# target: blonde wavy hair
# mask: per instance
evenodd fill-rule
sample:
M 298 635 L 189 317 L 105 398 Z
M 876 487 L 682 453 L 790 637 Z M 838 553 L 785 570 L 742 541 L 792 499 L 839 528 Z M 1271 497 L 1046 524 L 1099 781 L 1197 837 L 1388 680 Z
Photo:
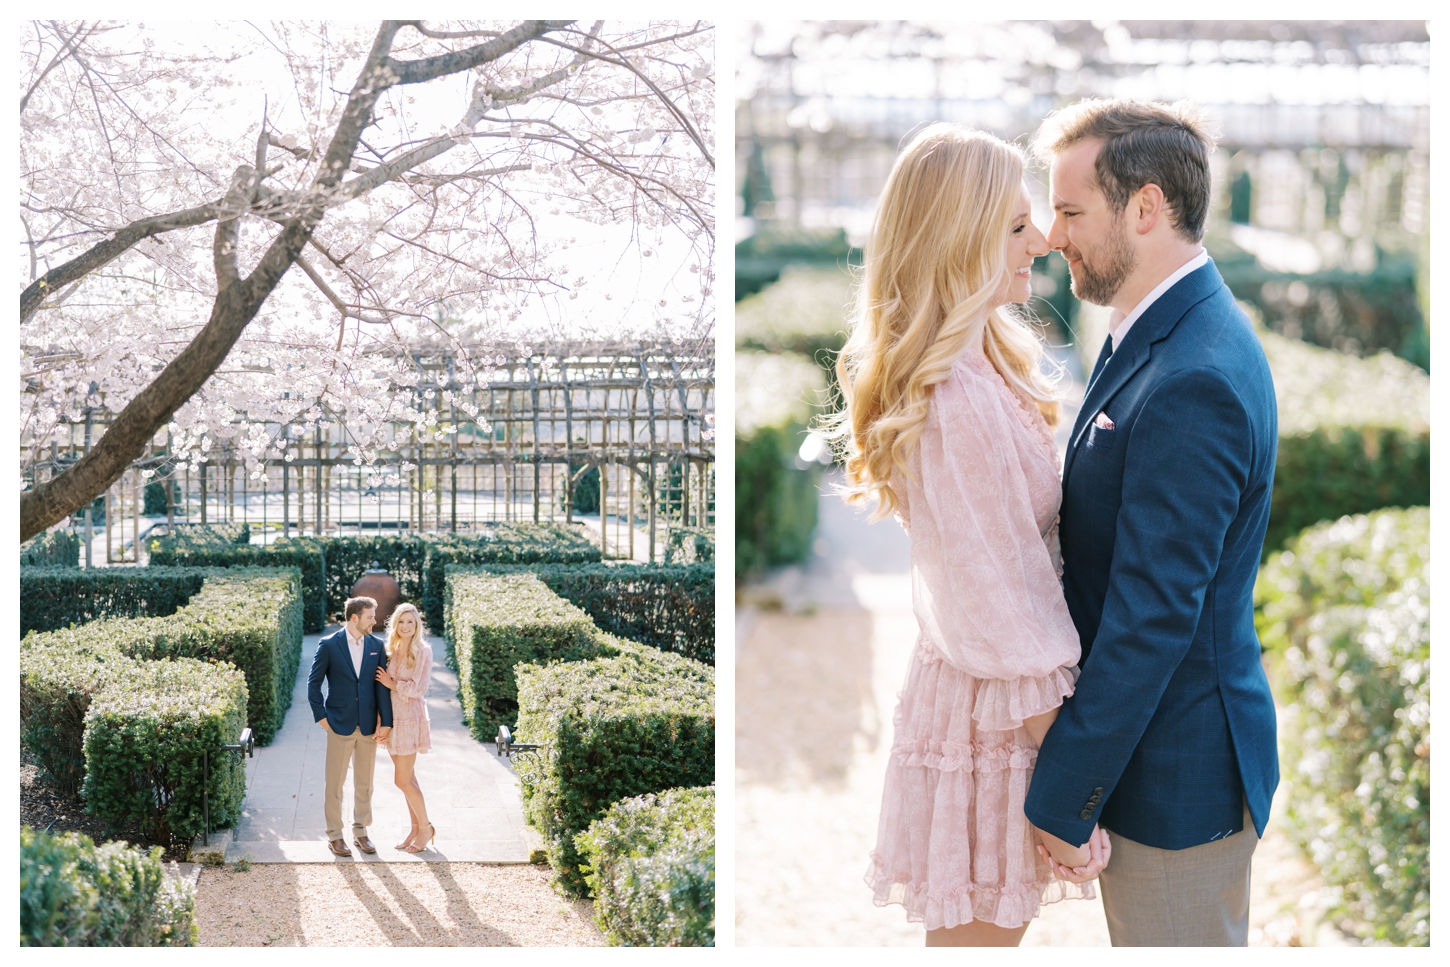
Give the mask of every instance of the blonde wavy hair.
M 1037 407 L 1051 427 L 1061 419 L 1055 377 L 1042 372 L 1043 340 L 1015 310 L 993 306 L 1012 279 L 1005 254 L 1027 161 L 1020 149 L 989 134 L 948 123 L 935 123 L 918 134 L 898 156 L 879 202 L 856 295 L 852 332 L 835 365 L 845 408 L 822 423 L 822 430 L 845 461 L 847 502 L 877 501 L 873 521 L 902 509 L 903 497 L 893 482 L 899 473 L 915 478 L 908 465 L 925 423 L 933 387 L 946 380 L 955 362 L 981 331 L 984 354 L 1015 394 Z
M 403 614 L 410 613 L 415 617 L 416 630 L 401 661 L 400 668 L 411 668 L 416 664 L 419 654 L 419 647 L 426 633 L 422 617 L 416 605 L 406 602 L 398 605 L 388 619 L 385 640 L 385 651 L 390 662 L 397 655 L 401 642 L 397 627 L 398 618 Z

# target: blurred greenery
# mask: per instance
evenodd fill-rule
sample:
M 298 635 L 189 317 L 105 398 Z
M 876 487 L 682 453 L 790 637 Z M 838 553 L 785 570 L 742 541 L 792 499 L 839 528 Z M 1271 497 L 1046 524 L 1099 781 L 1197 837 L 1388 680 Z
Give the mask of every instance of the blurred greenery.
M 1414 946 L 1429 944 L 1429 581 L 1429 508 L 1391 509 L 1323 523 L 1306 530 L 1262 568 L 1256 588 L 1257 624 L 1276 691 L 1287 706 L 1280 730 L 1285 781 L 1288 786 L 1287 827 L 1291 836 L 1313 859 L 1336 894 L 1332 912 L 1342 928 L 1368 942 Z

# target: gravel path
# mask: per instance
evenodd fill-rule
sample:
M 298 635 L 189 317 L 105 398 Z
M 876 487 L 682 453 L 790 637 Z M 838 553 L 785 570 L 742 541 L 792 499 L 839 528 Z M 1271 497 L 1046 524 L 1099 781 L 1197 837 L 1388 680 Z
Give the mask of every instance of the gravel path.
M 548 866 L 493 866 L 465 863 L 427 863 L 329 867 L 316 865 L 257 864 L 240 873 L 229 867 L 202 869 L 196 896 L 201 946 L 601 946 L 604 941 L 592 921 L 592 902 L 565 900 L 552 890 Z

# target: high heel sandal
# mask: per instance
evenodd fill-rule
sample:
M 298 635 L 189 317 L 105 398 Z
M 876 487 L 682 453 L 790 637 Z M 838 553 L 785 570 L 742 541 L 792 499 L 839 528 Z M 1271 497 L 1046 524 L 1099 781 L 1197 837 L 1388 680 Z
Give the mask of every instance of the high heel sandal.
M 430 822 L 429 826 L 430 834 L 428 838 L 419 843 L 409 843 L 405 848 L 407 852 L 414 853 L 419 852 L 429 848 L 429 844 L 436 840 L 436 828 Z
M 416 838 L 419 832 L 419 826 L 412 826 L 411 833 L 400 843 L 395 845 L 394 849 L 401 850 L 407 850 L 412 841 Z

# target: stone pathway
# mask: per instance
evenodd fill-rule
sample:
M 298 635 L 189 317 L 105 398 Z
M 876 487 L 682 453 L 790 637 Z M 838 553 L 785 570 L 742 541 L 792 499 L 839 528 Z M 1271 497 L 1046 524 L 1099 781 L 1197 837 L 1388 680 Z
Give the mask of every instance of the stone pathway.
M 269 747 L 259 748 L 247 764 L 247 789 L 242 819 L 235 830 L 211 834 L 212 849 L 223 846 L 225 862 L 296 863 L 460 862 L 498 864 L 528 863 L 538 835 L 524 823 L 518 781 L 508 763 L 493 754 L 492 747 L 475 741 L 463 723 L 455 674 L 445 666 L 443 639 L 430 636 L 434 659 L 428 702 L 431 721 L 433 752 L 418 757 L 416 771 L 438 837 L 434 848 L 413 854 L 391 848 L 406 835 L 409 823 L 405 799 L 393 783 L 393 763 L 384 749 L 378 748 L 374 780 L 373 823 L 368 833 L 379 850 L 371 856 L 353 847 L 352 859 L 333 856 L 326 844 L 324 810 L 325 732 L 314 722 L 307 698 L 307 678 L 319 639 L 338 630 L 334 626 L 319 635 L 306 635 L 291 704 L 282 729 Z M 343 803 L 345 834 L 351 847 L 352 778 L 349 772 Z

